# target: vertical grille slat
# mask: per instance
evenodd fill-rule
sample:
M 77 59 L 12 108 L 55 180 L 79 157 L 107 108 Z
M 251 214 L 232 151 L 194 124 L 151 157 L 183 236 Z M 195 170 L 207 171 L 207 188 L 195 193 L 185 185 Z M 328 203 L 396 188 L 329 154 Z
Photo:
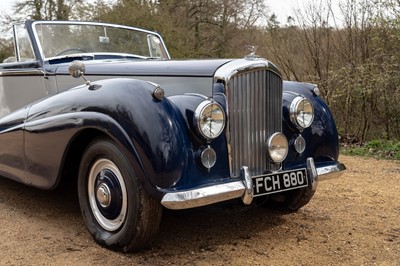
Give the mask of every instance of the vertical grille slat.
M 240 176 L 240 170 L 242 166 L 248 166 L 251 175 L 259 175 L 265 173 L 269 168 L 269 164 L 267 152 L 267 140 L 275 132 L 281 131 L 282 121 L 282 80 L 278 75 L 271 71 L 263 69 L 264 70 L 255 70 L 239 73 L 232 77 L 228 83 L 228 90 L 229 126 L 228 138 L 230 142 L 231 164 L 231 175 L 235 177 Z

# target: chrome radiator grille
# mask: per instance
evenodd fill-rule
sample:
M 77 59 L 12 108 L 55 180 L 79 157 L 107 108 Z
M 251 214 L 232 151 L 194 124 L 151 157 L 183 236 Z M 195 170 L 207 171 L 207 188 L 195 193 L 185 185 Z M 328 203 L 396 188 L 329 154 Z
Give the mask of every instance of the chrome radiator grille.
M 253 70 L 236 74 L 228 81 L 227 90 L 229 121 L 228 140 L 230 147 L 230 168 L 232 177 L 239 177 L 241 166 L 248 166 L 251 176 L 258 175 L 265 173 L 268 170 L 269 160 L 267 153 L 267 140 L 273 133 L 281 131 L 282 121 L 282 78 L 270 70 Z

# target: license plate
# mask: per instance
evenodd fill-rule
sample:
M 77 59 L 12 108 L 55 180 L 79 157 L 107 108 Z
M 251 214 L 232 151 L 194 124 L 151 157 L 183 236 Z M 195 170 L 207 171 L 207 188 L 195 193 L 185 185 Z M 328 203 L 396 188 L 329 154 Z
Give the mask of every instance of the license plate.
M 308 182 L 306 169 L 296 169 L 296 170 L 274 173 L 260 176 L 256 176 L 252 177 L 254 190 L 254 197 L 266 195 L 295 189 L 308 186 Z

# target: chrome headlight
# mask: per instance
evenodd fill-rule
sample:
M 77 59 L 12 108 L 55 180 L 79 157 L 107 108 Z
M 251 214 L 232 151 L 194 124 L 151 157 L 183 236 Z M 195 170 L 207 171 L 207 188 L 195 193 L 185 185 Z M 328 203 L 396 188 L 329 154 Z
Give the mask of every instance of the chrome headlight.
M 200 136 L 208 140 L 217 138 L 222 132 L 225 126 L 225 113 L 221 106 L 218 103 L 207 100 L 199 104 L 195 111 L 194 115 L 198 133 L 200 134 Z
M 290 106 L 290 116 L 291 122 L 299 128 L 303 128 L 303 129 L 308 127 L 312 124 L 314 117 L 314 109 L 312 103 L 306 98 L 299 96 L 298 95 L 292 102 Z
M 272 135 L 268 140 L 268 150 L 270 157 L 274 162 L 279 163 L 285 160 L 286 157 L 288 153 L 288 143 L 287 139 L 283 133 L 277 132 Z

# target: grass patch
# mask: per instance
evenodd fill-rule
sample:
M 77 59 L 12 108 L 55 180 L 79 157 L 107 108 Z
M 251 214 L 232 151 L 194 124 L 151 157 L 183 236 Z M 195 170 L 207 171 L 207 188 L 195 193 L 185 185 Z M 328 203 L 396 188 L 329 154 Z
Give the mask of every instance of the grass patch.
M 373 140 L 364 144 L 348 145 L 343 145 L 341 148 L 341 153 L 345 155 L 356 156 L 372 157 L 380 159 L 400 160 L 400 141 L 396 140 Z

